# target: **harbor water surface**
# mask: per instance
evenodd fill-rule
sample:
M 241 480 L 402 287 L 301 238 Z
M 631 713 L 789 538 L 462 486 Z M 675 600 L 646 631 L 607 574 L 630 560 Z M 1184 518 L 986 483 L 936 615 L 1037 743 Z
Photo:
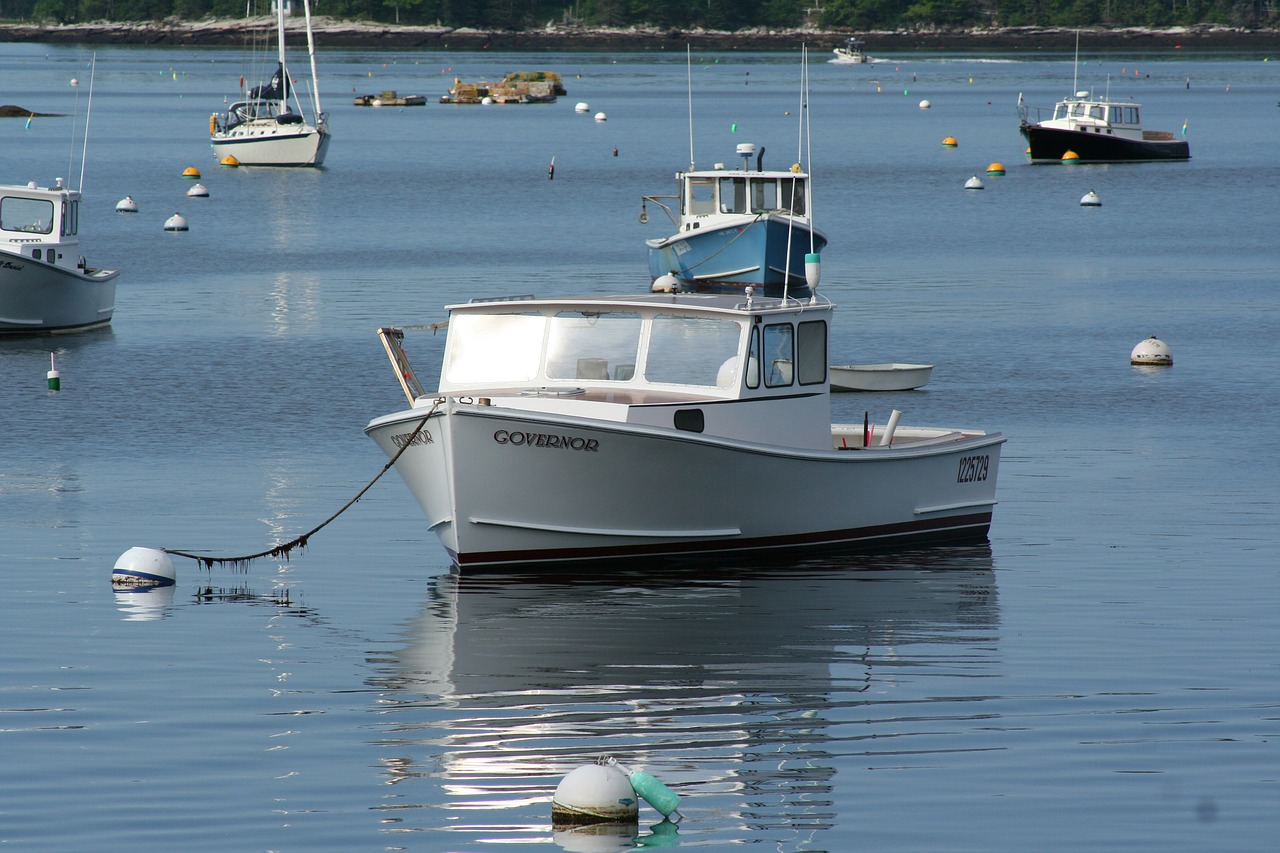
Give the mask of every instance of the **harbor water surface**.
M 113 47 L 95 53 L 83 48 L 0 45 L 5 101 L 48 115 L 0 121 L 5 183 L 79 181 L 84 150 L 82 250 L 91 265 L 122 269 L 112 328 L 82 335 L 0 342 L 0 842 L 15 850 L 619 850 L 640 845 L 784 850 L 1271 850 L 1280 832 L 1280 383 L 1276 143 L 1280 65 L 1259 54 L 1083 54 L 1075 86 L 1142 102 L 1148 127 L 1188 133 L 1191 162 L 1118 166 L 1027 166 L 1015 103 L 1049 106 L 1073 86 L 1072 56 L 1028 51 L 996 56 L 902 54 L 861 68 L 811 62 L 809 110 L 802 109 L 800 54 L 512 54 L 320 50 L 320 83 L 334 138 L 324 170 L 221 170 L 208 149 L 207 124 L 246 72 L 239 51 Z M 740 141 L 766 147 L 766 168 L 804 161 L 814 174 L 816 222 L 827 234 L 822 291 L 838 304 L 832 361 L 935 363 L 922 391 L 833 397 L 836 419 L 973 427 L 1007 434 L 990 545 L 813 560 L 786 554 L 777 566 L 585 567 L 575 575 L 459 577 L 394 472 L 289 557 L 207 569 L 179 558 L 177 585 L 149 593 L 112 591 L 111 566 L 133 545 L 233 556 L 253 554 L 313 530 L 378 474 L 386 460 L 361 429 L 405 402 L 374 329 L 445 320 L 444 305 L 473 297 L 647 290 L 644 239 L 664 235 L 665 216 L 638 223 L 641 195 L 671 193 L 677 169 L 732 161 Z M 552 828 L 549 797 L 567 772 L 607 754 L 652 773 L 682 796 L 678 827 L 644 806 L 638 826 L 591 836 Z M 569 95 L 551 106 L 457 107 L 434 103 L 452 82 L 542 67 L 562 73 Z M 352 97 L 388 89 L 429 96 L 423 108 L 358 108 Z M 1132 367 L 1130 350 L 1152 334 L 1172 348 L 1172 368 Z M 409 351 L 424 378 L 438 370 L 443 333 Z M 199 167 L 209 198 L 186 198 L 185 167 Z M 791 492 L 725 499 L 808 501 L 799 482 Z M 51 351 L 62 375 L 61 391 L 46 388 Z M 176 211 L 190 222 L 186 234 L 161 229 Z M 138 201 L 137 215 L 113 212 L 125 195 Z

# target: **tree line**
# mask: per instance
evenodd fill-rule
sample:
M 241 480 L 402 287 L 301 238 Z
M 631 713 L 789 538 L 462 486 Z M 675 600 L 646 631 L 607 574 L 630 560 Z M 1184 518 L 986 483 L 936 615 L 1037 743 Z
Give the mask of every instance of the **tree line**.
M 1277 0 L 312 0 L 312 14 L 348 20 L 516 31 L 544 27 L 549 23 L 601 27 L 647 26 L 660 28 L 734 31 L 751 28 L 793 29 L 805 22 L 826 31 L 901 30 L 986 26 L 1003 27 L 1030 26 L 1059 27 L 1108 26 L 1157 27 L 1202 24 L 1254 27 L 1275 25 Z M 0 0 L 0 19 L 65 23 L 161 21 L 174 18 L 191 21 L 213 18 L 236 19 L 251 15 L 273 14 L 272 0 Z

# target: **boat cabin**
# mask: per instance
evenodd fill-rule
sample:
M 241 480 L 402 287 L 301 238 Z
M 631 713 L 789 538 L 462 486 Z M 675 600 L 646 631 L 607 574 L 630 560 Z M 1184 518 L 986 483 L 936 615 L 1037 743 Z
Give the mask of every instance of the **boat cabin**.
M 649 294 L 634 296 L 510 300 L 452 305 L 438 394 L 470 397 L 505 407 L 581 414 L 587 417 L 671 427 L 743 439 L 765 441 L 808 447 L 831 447 L 828 372 L 828 331 L 833 305 L 825 300 L 790 300 L 726 294 Z M 435 398 L 418 386 L 394 336 L 398 329 L 380 332 L 409 399 L 417 405 Z M 752 404 L 745 410 L 730 403 Z
M 1043 126 L 1086 132 L 1095 132 L 1141 139 L 1142 133 L 1139 104 L 1134 103 L 1091 100 L 1085 94 L 1056 103 L 1052 119 L 1043 122 Z
M 64 254 L 58 250 L 78 243 L 78 222 L 81 193 L 65 188 L 60 177 L 53 188 L 40 187 L 33 181 L 24 187 L 6 186 L 0 189 L 0 247 L 11 254 L 19 254 L 36 260 L 54 264 L 64 260 Z M 71 266 L 72 262 L 68 258 L 64 265 Z
M 758 215 L 772 213 L 786 213 L 801 217 L 806 215 L 807 176 L 799 173 L 749 173 L 736 170 L 730 173 L 706 172 L 684 173 L 681 187 L 680 208 L 684 221 L 683 231 L 698 228 L 697 218 L 720 214 Z

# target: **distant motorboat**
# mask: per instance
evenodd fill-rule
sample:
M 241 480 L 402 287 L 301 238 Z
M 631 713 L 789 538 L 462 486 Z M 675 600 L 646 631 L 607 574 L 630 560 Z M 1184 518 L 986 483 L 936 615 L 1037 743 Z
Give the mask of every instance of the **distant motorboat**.
M 880 548 L 907 543 L 982 541 L 991 524 L 1002 435 L 981 430 L 899 426 L 897 411 L 882 425 L 832 423 L 826 355 L 834 305 L 823 298 L 778 299 L 747 294 L 664 294 L 480 300 L 450 306 L 439 386 L 430 392 L 420 382 L 401 344 L 408 331 L 446 326 L 386 327 L 378 331 L 409 407 L 371 420 L 365 431 L 391 459 L 450 556 L 462 568 L 588 562 L 594 572 L 605 559 L 641 559 L 652 565 L 663 558 L 785 553 L 814 548 Z
M 291 166 L 318 167 L 323 165 L 330 139 L 326 116 L 320 106 L 309 0 L 301 0 L 306 18 L 306 33 L 311 73 L 311 118 L 306 118 L 286 61 L 284 15 L 284 2 L 276 2 L 277 50 L 277 67 L 269 82 L 249 88 L 243 99 L 231 104 L 226 113 L 210 115 L 211 145 L 219 161 L 233 155 L 242 166 Z
M 830 382 L 832 391 L 891 391 L 914 390 L 928 383 L 933 364 L 883 363 L 858 365 L 830 365 Z
M 677 196 L 650 195 L 642 198 L 641 223 L 649 221 L 645 205 L 651 201 L 665 211 L 676 229 L 669 236 L 647 240 L 650 277 L 656 283 L 666 275 L 675 278 L 675 289 L 693 292 L 740 292 L 752 285 L 768 296 L 805 295 L 812 289 L 806 274 L 806 257 L 822 252 L 828 238 L 812 224 L 812 189 L 809 177 L 797 163 L 791 170 L 763 170 L 764 149 L 746 142 L 736 147 L 743 164 L 735 169 L 689 170 L 676 174 Z M 755 156 L 755 168 L 749 162 Z
M 864 42 L 855 38 L 849 38 L 844 46 L 833 49 L 834 58 L 829 62 L 837 64 L 865 64 L 871 62 L 871 57 L 864 50 Z

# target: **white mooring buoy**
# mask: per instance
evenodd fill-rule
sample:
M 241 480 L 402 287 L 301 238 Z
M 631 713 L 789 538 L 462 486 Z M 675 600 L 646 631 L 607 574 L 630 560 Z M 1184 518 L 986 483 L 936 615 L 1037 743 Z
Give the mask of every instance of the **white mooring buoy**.
M 1174 361 L 1169 347 L 1162 341 L 1153 335 L 1135 346 L 1131 353 L 1131 364 L 1147 366 L 1171 366 Z
M 164 228 L 165 231 L 179 231 L 184 232 L 189 230 L 187 221 L 180 213 L 176 213 L 165 221 Z
M 584 102 L 578 102 L 575 107 L 575 112 L 580 113 L 587 113 L 590 109 L 588 103 Z
M 673 275 L 669 273 L 660 276 L 654 280 L 651 286 L 651 292 L 658 293 L 675 293 L 679 291 L 680 287 L 680 281 Z
M 209 190 L 201 183 L 198 183 L 188 189 L 186 193 L 187 197 L 209 197 Z
M 138 206 L 135 200 L 131 196 L 127 196 L 116 204 L 116 211 L 120 213 L 134 213 L 138 212 Z
M 111 580 L 113 585 L 132 586 L 157 586 L 173 584 L 176 580 L 176 571 L 168 553 L 162 550 L 142 547 L 132 547 L 119 557 L 113 569 Z
M 607 121 L 607 114 L 602 111 L 595 114 L 594 119 L 597 122 L 603 122 Z
M 1081 198 L 1080 203 L 1081 206 L 1087 206 L 1096 207 L 1102 204 L 1099 196 L 1094 191 L 1090 190 Z
M 965 185 L 965 189 L 970 190 L 981 190 L 985 188 L 984 184 L 978 176 L 975 175 L 966 181 Z
M 919 108 L 923 110 L 924 109 L 931 109 L 931 104 L 929 100 L 926 99 L 919 102 Z
M 638 819 L 638 797 L 626 773 L 608 764 L 597 763 L 578 767 L 570 772 L 558 785 L 552 799 L 552 814 L 553 826 L 577 825 L 607 823 L 635 823 Z

